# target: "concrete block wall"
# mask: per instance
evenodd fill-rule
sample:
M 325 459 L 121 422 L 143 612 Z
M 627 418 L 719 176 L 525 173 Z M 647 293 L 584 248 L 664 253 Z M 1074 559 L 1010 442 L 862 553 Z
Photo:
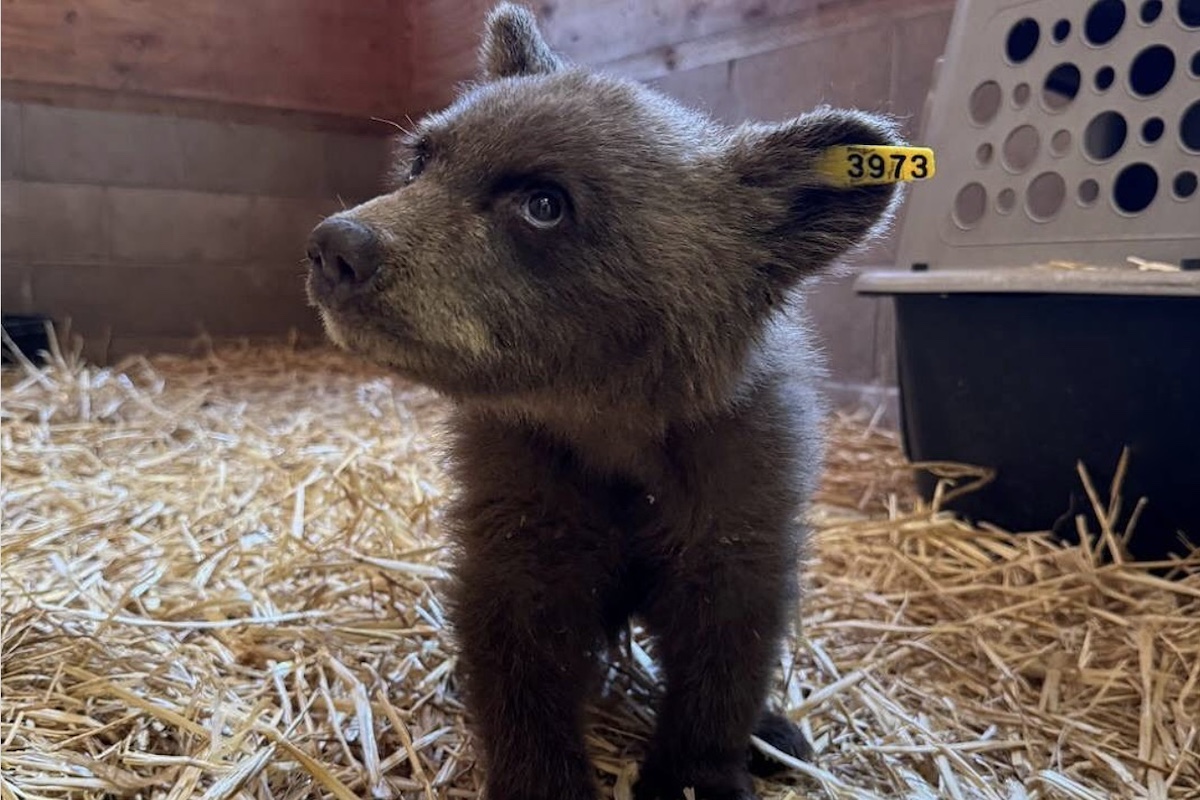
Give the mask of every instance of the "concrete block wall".
M 88 355 L 102 361 L 132 352 L 185 350 L 200 332 L 217 339 L 319 334 L 319 325 L 303 294 L 303 244 L 307 233 L 325 214 L 378 193 L 392 147 L 386 136 L 326 128 L 302 116 L 256 112 L 253 120 L 240 120 L 221 108 L 204 106 L 201 115 L 121 108 L 87 108 L 8 99 L 2 102 L 3 223 L 0 238 L 3 311 L 46 313 L 85 337 Z

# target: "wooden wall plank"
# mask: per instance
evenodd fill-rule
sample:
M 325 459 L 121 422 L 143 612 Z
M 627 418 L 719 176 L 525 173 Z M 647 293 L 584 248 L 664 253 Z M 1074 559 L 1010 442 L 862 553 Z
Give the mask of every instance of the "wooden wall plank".
M 617 73 L 643 80 L 653 80 L 680 70 L 687 70 L 773 51 L 824 38 L 847 30 L 868 27 L 878 19 L 905 18 L 952 6 L 952 0 L 792 0 L 787 12 L 768 17 L 743 14 L 745 21 L 737 25 L 728 14 L 722 17 L 724 27 L 714 32 L 691 38 L 669 40 L 647 47 L 641 45 L 665 39 L 659 32 L 644 33 L 636 47 L 623 44 L 613 36 L 607 47 L 604 43 L 611 36 L 604 27 L 587 36 L 581 33 L 576 41 L 554 22 L 560 11 L 552 12 L 547 28 L 554 45 L 577 60 L 601 65 Z M 748 6 L 748 0 L 729 0 L 736 5 Z M 557 0 L 582 4 L 586 0 Z M 621 4 L 608 0 L 614 7 Z
M 576 62 L 601 67 L 636 79 L 653 80 L 823 38 L 832 32 L 867 26 L 876 18 L 906 18 L 953 6 L 953 0 L 636 0 L 523 0 L 533 9 L 550 44 Z M 416 112 L 438 107 L 452 99 L 456 85 L 474 77 L 481 25 L 494 0 L 460 0 L 454 3 L 416 0 L 408 4 L 407 20 L 413 35 L 410 69 L 412 75 L 411 96 Z
M 458 86 L 477 77 L 477 53 L 482 39 L 484 19 L 496 0 L 457 0 L 453 2 L 439 2 L 435 0 L 412 0 L 407 4 L 406 21 L 412 33 L 408 70 L 411 76 L 410 95 L 413 115 L 442 107 L 454 98 Z
M 571 58 L 588 64 L 611 64 L 639 78 L 654 78 L 686 65 L 675 62 L 680 44 L 688 51 L 689 69 L 769 49 L 779 40 L 784 47 L 826 29 L 866 23 L 873 17 L 907 14 L 937 4 L 938 0 L 648 0 L 546 0 L 534 6 L 552 43 Z M 706 49 L 715 51 L 710 59 L 696 54 Z M 743 46 L 751 48 L 749 53 L 739 52 Z
M 207 0 L 5 0 L 0 23 L 4 53 L 2 73 L 6 80 L 37 84 L 71 86 L 281 108 L 355 115 L 394 113 L 406 105 L 408 32 L 398 4 L 383 0 L 358 0 L 340 4 L 325 0 L 239 0 L 230 3 Z
M 700 0 L 545 0 L 532 6 L 538 13 L 548 37 L 565 53 L 575 60 L 592 64 L 607 63 L 680 43 L 727 33 L 746 27 L 766 24 L 782 17 L 811 11 L 821 6 L 844 4 L 846 0 Z
M 0 23 L 4 52 L 2 72 L 6 85 L 50 86 L 333 114 L 359 118 L 375 116 L 400 120 L 446 104 L 460 84 L 474 77 L 482 21 L 495 0 L 357 0 L 339 3 L 321 0 L 4 0 Z M 947 0 L 526 0 L 539 16 L 549 41 L 570 58 L 645 80 L 790 46 L 835 28 L 853 26 L 880 15 L 901 15 L 948 4 Z

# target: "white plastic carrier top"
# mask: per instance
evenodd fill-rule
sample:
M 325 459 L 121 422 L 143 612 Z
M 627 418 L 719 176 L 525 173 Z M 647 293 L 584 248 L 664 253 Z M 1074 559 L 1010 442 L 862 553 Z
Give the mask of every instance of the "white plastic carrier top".
M 926 264 L 929 270 L 1011 267 L 1062 260 L 1117 266 L 1131 256 L 1174 264 L 1200 253 L 1200 0 L 959 0 L 945 53 L 926 104 L 920 144 L 931 146 L 939 159 L 937 178 L 910 186 L 900 229 L 899 267 Z

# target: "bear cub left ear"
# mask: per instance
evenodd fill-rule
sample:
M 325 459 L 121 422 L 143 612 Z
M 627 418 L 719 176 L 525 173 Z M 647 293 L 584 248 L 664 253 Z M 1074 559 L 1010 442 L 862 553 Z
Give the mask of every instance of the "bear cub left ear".
M 487 18 L 485 34 L 480 53 L 481 66 L 485 79 L 493 80 L 509 77 L 552 73 L 565 67 L 565 61 L 552 51 L 540 33 L 535 15 L 525 7 L 510 3 L 501 3 L 492 10 Z
M 896 185 L 844 188 L 832 186 L 823 179 L 818 167 L 826 148 L 839 145 L 903 145 L 895 124 L 888 118 L 856 111 L 822 108 L 779 124 L 747 123 L 734 131 L 724 150 L 724 168 L 730 172 L 736 194 L 751 220 L 751 231 L 772 255 L 774 270 L 792 281 L 817 271 L 859 245 L 887 222 L 899 194 Z

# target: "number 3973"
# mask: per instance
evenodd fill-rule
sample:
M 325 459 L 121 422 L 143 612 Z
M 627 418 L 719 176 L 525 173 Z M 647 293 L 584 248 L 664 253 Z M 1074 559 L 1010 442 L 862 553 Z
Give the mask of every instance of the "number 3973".
M 934 173 L 934 160 L 932 151 L 928 148 L 889 146 L 845 146 L 832 149 L 823 165 L 823 171 L 831 181 L 848 186 L 874 185 L 930 179 Z

